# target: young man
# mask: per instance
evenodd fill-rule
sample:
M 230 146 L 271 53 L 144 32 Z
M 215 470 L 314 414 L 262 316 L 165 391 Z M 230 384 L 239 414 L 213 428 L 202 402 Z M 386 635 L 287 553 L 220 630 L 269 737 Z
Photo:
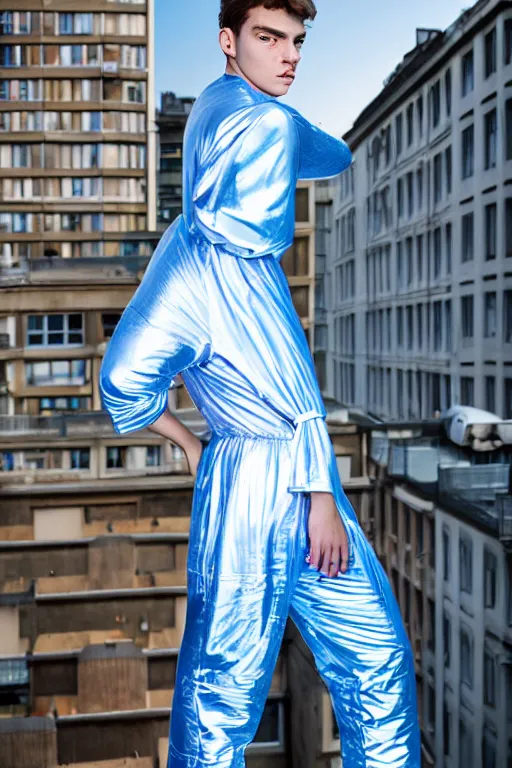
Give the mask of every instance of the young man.
M 296 181 L 340 174 L 352 161 L 347 146 L 310 125 L 296 111 L 277 102 L 294 81 L 306 32 L 304 22 L 317 14 L 312 0 L 223 0 L 220 16 L 220 44 L 227 58 L 227 72 L 208 87 L 198 99 L 189 118 L 184 145 L 184 213 L 166 232 L 108 347 L 100 378 L 103 401 L 119 433 L 148 427 L 184 447 L 195 481 L 189 548 L 187 620 L 178 664 L 170 737 L 169 768 L 243 767 L 245 749 L 256 734 L 288 616 L 292 616 L 311 650 L 331 695 L 341 733 L 345 768 L 420 768 L 413 661 L 410 648 L 390 586 L 342 489 L 310 351 L 279 260 L 294 239 Z M 178 373 L 213 431 L 206 449 L 168 410 L 168 390 Z

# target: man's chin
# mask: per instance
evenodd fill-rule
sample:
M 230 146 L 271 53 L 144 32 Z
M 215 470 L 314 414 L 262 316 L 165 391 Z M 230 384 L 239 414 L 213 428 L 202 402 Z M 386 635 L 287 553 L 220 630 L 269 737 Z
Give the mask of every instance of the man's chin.
M 291 83 L 282 82 L 284 83 L 279 83 L 270 85 L 265 89 L 267 94 L 274 97 L 278 97 L 286 95 L 288 93 Z

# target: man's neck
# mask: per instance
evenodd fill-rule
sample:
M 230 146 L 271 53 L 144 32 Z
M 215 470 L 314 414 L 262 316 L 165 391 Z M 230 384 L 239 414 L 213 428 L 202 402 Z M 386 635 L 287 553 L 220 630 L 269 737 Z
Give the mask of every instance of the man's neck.
M 257 87 L 252 81 L 247 78 L 237 65 L 232 63 L 229 59 L 226 66 L 225 74 L 239 77 L 246 81 L 254 90 L 265 95 L 271 95 L 266 93 Z

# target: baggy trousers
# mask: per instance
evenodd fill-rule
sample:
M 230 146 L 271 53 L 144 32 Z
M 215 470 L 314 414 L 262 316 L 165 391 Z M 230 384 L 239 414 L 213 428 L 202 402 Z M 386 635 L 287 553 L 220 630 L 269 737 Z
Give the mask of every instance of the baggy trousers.
M 393 594 L 375 554 L 359 527 L 347 529 L 350 549 L 349 570 L 333 579 L 324 576 L 306 562 L 308 550 L 307 521 L 310 499 L 308 494 L 287 492 L 290 473 L 290 440 L 215 433 L 201 456 L 194 494 L 188 560 L 188 599 L 186 625 L 179 659 L 172 711 L 168 768 L 198 768 L 202 766 L 237 768 L 245 765 L 244 751 L 255 736 L 265 704 L 288 616 L 292 617 L 313 654 L 318 669 L 330 693 L 341 736 L 344 768 L 420 768 L 420 741 L 417 721 L 415 680 L 412 653 Z

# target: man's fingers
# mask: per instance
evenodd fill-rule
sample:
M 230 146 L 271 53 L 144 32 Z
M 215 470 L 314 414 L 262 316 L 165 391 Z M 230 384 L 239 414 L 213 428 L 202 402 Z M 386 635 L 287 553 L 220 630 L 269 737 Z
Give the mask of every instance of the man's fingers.
M 329 576 L 330 572 L 332 557 L 332 549 L 329 545 L 323 548 L 322 558 L 321 571 L 324 575 Z
M 333 578 L 336 577 L 340 569 L 340 547 L 336 547 L 332 549 L 331 558 L 331 564 L 329 572 L 329 576 Z

